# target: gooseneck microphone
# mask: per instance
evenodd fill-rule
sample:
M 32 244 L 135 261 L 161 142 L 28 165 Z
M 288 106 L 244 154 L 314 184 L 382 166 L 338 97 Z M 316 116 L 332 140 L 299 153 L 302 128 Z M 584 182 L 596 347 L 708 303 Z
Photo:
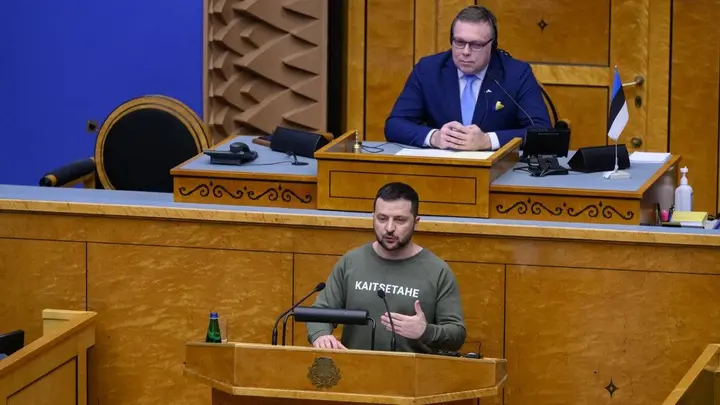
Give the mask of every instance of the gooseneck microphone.
M 287 152 L 286 154 L 294 159 L 291 163 L 292 165 L 296 165 L 301 166 L 308 165 L 308 162 L 304 162 L 298 161 L 297 156 L 294 152 Z
M 325 283 L 321 282 L 308 294 L 300 300 L 293 305 L 292 307 L 285 311 L 279 316 L 275 322 L 272 332 L 271 345 L 277 345 L 278 335 L 278 325 L 281 319 L 297 307 L 303 302 L 311 296 L 316 293 L 322 291 L 326 287 Z
M 494 83 L 507 95 L 510 99 L 526 116 L 530 121 L 533 127 L 535 127 L 535 124 L 532 118 L 519 104 L 503 87 L 497 80 L 497 79 L 493 78 Z
M 388 303 L 387 303 L 385 291 L 381 289 L 377 289 L 377 296 L 383 300 L 390 323 L 391 329 L 391 350 L 396 352 L 396 335 L 394 326 Z

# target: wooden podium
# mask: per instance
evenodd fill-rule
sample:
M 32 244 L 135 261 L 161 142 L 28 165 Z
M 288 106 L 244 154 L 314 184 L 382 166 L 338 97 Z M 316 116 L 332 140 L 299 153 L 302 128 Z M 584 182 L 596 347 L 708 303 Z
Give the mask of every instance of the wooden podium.
M 332 350 L 307 347 L 236 343 L 216 344 L 191 342 L 186 344 L 184 375 L 212 387 L 212 405 L 251 404 L 278 404 L 308 405 L 311 401 L 340 402 L 410 405 L 451 402 L 475 405 L 477 398 L 497 396 L 506 379 L 506 361 L 502 359 L 475 359 L 408 353 L 354 350 Z
M 421 195 L 420 215 L 459 216 L 481 218 L 490 218 L 490 187 L 492 182 L 514 166 L 519 160 L 520 138 L 515 138 L 496 151 L 489 153 L 486 159 L 464 159 L 445 157 L 405 156 L 396 154 L 404 147 L 393 143 L 363 143 L 361 148 L 355 149 L 356 131 L 350 131 L 314 153 L 317 164 L 317 208 L 321 210 L 372 212 L 376 193 L 382 185 L 398 180 L 409 184 Z

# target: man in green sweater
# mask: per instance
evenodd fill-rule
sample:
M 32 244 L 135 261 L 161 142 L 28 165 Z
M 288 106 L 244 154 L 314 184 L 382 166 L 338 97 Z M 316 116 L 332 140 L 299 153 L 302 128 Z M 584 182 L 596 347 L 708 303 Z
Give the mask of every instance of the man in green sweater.
M 366 244 L 347 253 L 338 261 L 313 306 L 318 307 L 368 310 L 370 317 L 378 322 L 375 339 L 375 350 L 391 350 L 391 316 L 395 328 L 397 351 L 427 353 L 459 350 L 466 338 L 466 334 L 459 290 L 455 277 L 448 264 L 429 251 L 414 243 L 412 237 L 419 221 L 418 213 L 419 199 L 415 190 L 405 183 L 389 183 L 378 191 L 374 204 L 373 223 L 377 241 Z M 371 342 L 371 326 L 344 325 L 340 342 L 332 335 L 333 325 L 318 323 L 307 323 L 308 338 L 314 347 L 338 349 L 358 349 L 369 350 Z M 390 313 L 386 312 L 384 302 L 378 295 L 377 290 L 384 290 Z

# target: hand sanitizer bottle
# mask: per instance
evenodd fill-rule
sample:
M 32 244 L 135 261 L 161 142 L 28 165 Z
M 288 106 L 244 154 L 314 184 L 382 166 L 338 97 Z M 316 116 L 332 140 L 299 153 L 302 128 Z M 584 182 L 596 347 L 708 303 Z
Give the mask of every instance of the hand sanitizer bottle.
M 688 184 L 688 180 L 685 174 L 689 172 L 687 167 L 683 167 L 681 170 L 682 176 L 681 180 L 681 184 L 676 188 L 675 193 L 675 211 L 692 211 L 692 205 L 693 191 L 692 187 Z

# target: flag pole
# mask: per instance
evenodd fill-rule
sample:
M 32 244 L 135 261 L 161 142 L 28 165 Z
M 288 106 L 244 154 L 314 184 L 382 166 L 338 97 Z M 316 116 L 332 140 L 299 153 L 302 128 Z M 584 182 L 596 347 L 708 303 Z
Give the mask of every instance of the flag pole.
M 617 139 L 613 139 L 615 145 L 614 150 L 615 148 L 615 159 L 614 170 L 604 173 L 603 177 L 606 179 L 628 179 L 632 177 L 629 172 L 619 170 L 618 149 L 618 144 L 619 134 Z M 617 77 L 618 66 L 614 64 L 615 73 L 615 77 Z M 621 88 L 622 90 L 622 83 L 620 83 Z
M 615 147 L 615 160 L 614 171 L 615 173 L 618 172 L 619 168 L 618 161 L 618 141 L 614 139 Z M 615 71 L 617 71 L 619 66 L 615 65 L 614 66 Z M 621 84 L 620 84 L 621 86 L 623 85 Z

